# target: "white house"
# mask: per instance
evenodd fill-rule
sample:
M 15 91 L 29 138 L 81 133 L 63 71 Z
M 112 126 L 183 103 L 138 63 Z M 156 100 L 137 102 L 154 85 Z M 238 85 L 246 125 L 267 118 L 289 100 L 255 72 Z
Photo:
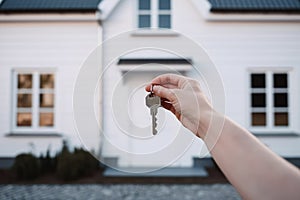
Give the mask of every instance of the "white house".
M 202 143 L 198 139 L 187 149 L 179 145 L 184 154 L 178 159 L 178 153 L 164 155 L 163 150 L 168 149 L 178 132 L 179 125 L 171 114 L 164 112 L 160 109 L 158 116 L 158 124 L 159 134 L 151 138 L 150 119 L 149 111 L 144 105 L 143 99 L 146 94 L 143 89 L 143 85 L 157 75 L 168 72 L 178 72 L 198 79 L 202 82 L 212 81 L 207 70 L 203 65 L 203 55 L 195 55 L 192 45 L 185 43 L 183 37 L 187 36 L 206 51 L 219 72 L 225 89 L 225 113 L 254 134 L 270 148 L 278 154 L 286 158 L 300 158 L 300 140 L 299 109 L 300 91 L 299 87 L 300 43 L 300 2 L 295 0 L 266 1 L 186 0 L 125 0 L 110 2 L 114 8 L 102 21 L 104 41 L 108 43 L 103 49 L 103 96 L 104 134 L 103 157 L 110 158 L 111 165 L 115 164 L 121 168 L 130 167 L 154 167 L 167 165 L 188 167 L 193 165 L 193 158 L 210 156 L 202 152 Z M 198 71 L 208 76 L 200 78 L 193 65 L 200 66 Z M 174 54 L 173 49 L 179 49 L 183 52 L 180 56 Z M 162 47 L 169 47 L 170 52 L 163 51 Z M 121 116 L 120 111 L 129 115 Z M 155 28 L 165 28 L 159 31 Z M 187 132 L 186 137 L 191 137 Z M 128 52 L 124 53 L 127 47 Z
M 14 0 L 3 0 L 0 6 L 0 79 L 2 83 L 0 87 L 0 154 L 1 158 L 13 157 L 20 153 L 27 152 L 32 152 L 38 155 L 45 152 L 49 148 L 53 154 L 60 150 L 63 138 L 72 146 L 81 146 L 74 121 L 72 103 L 73 91 L 76 78 L 82 64 L 91 51 L 102 41 L 102 28 L 99 22 L 99 11 L 98 7 L 100 0 L 72 1 L 55 1 L 26 0 L 22 1 Z M 90 144 L 95 150 L 99 147 L 99 142 L 94 138 L 89 138 L 89 127 L 87 127 L 86 134 Z
M 168 166 L 193 167 L 193 158 L 209 157 L 202 143 L 180 125 L 172 115 L 160 108 L 158 115 L 158 135 L 151 136 L 149 109 L 143 104 L 146 93 L 143 88 L 145 84 L 158 74 L 167 73 L 179 73 L 198 79 L 214 104 L 218 109 L 249 130 L 274 151 L 285 158 L 300 158 L 300 152 L 300 111 L 299 67 L 300 63 L 300 4 L 298 0 L 260 1 L 198 0 L 102 0 L 75 1 L 68 4 L 50 4 L 48 0 L 40 4 L 35 0 L 3 0 L 0 7 L 0 76 L 4 83 L 0 85 L 1 110 L 0 117 L 0 157 L 12 157 L 21 152 L 28 151 L 45 152 L 49 145 L 54 152 L 60 147 L 62 138 L 66 138 L 74 145 L 80 145 L 73 118 L 72 97 L 76 78 L 83 63 L 98 44 L 102 52 L 102 64 L 94 73 L 99 75 L 100 109 L 95 109 L 100 118 L 101 133 L 96 138 L 91 127 L 87 126 L 83 139 L 86 146 L 99 152 L 105 164 L 120 168 L 159 167 Z

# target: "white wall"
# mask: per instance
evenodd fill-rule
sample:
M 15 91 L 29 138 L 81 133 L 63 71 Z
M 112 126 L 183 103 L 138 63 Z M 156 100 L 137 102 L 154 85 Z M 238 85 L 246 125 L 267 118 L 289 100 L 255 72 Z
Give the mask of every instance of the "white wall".
M 0 156 L 10 157 L 22 152 L 26 152 L 30 151 L 29 143 L 33 143 L 36 149 L 35 153 L 45 153 L 50 144 L 53 152 L 59 151 L 63 137 L 68 140 L 71 146 L 82 146 L 77 135 L 73 118 L 72 99 L 73 89 L 77 75 L 82 64 L 89 54 L 98 44 L 102 34 L 99 25 L 96 21 L 85 21 L 79 22 L 73 21 L 61 21 L 53 20 L 51 21 L 44 21 L 36 22 L 32 21 L 22 22 L 0 22 L 0 79 L 2 83 L 0 86 L 0 147 Z M 56 110 L 55 116 L 56 120 L 56 132 L 63 134 L 61 138 L 49 137 L 9 137 L 5 135 L 12 132 L 10 125 L 11 121 L 12 95 L 12 68 L 55 68 L 56 70 Z M 34 16 L 39 19 L 39 15 Z M 22 18 L 21 14 L 18 18 Z M 89 130 L 87 129 L 87 135 Z
M 300 126 L 298 122 L 300 118 L 298 110 L 300 109 L 298 103 L 300 99 L 300 90 L 298 86 L 300 58 L 300 29 L 299 22 L 268 22 L 264 21 L 256 22 L 207 22 L 204 19 L 191 1 L 172 0 L 172 11 L 172 29 L 189 37 L 205 49 L 219 71 L 223 80 L 226 96 L 226 114 L 242 125 L 248 128 L 249 119 L 248 114 L 249 97 L 248 90 L 248 68 L 257 67 L 293 67 L 292 76 L 293 83 L 291 89 L 290 98 L 292 99 L 291 110 L 291 121 L 292 127 L 291 131 L 296 132 L 300 132 Z M 111 14 L 103 23 L 105 40 L 124 32 L 132 30 L 136 28 L 136 1 L 132 0 L 125 0 L 120 2 Z M 110 66 L 107 74 L 107 78 L 104 78 L 104 117 L 104 129 L 113 134 L 120 132 L 112 118 L 106 116 L 111 116 L 110 110 L 112 94 L 114 83 L 120 79 L 122 75 L 115 63 Z M 300 151 L 293 143 L 300 144 L 300 140 L 297 138 L 286 139 L 284 143 L 278 143 L 279 137 L 274 144 L 274 138 L 267 138 L 263 141 L 281 155 L 298 155 Z M 169 37 L 177 37 L 173 35 L 137 35 L 132 36 L 132 42 L 140 42 L 143 40 L 147 40 L 155 42 L 158 40 L 162 42 Z M 191 156 L 198 156 L 200 151 L 196 143 L 176 165 L 187 166 L 191 165 Z M 104 68 L 108 64 L 107 62 L 114 53 L 114 48 L 109 49 L 104 49 Z M 108 147 L 104 147 L 104 156 L 117 156 L 116 152 Z M 144 74 L 142 80 L 136 85 L 149 81 L 154 74 L 150 75 Z M 131 165 L 132 163 L 126 163 L 127 158 L 122 157 L 121 160 L 121 165 Z M 291 142 L 292 147 L 287 150 L 282 151 L 282 147 L 287 145 Z M 196 62 L 200 62 L 198 57 L 191 52 L 191 56 Z M 158 57 L 160 54 L 151 53 L 148 57 Z M 127 140 L 123 140 L 123 145 L 130 145 Z M 182 45 L 183 50 L 185 48 L 184 44 L 174 43 L 177 45 Z M 192 71 L 186 75 L 194 76 Z M 125 45 L 127 41 L 119 46 Z M 143 108 L 141 112 L 146 112 Z
M 287 132 L 300 133 L 300 126 L 299 121 L 300 117 L 299 106 L 300 96 L 299 79 L 300 73 L 299 69 L 300 65 L 300 21 L 263 21 L 235 21 L 210 22 L 203 20 L 201 14 L 196 12 L 190 12 L 193 10 L 197 10 L 192 2 L 186 3 L 178 0 L 174 0 L 174 13 L 186 13 L 182 15 L 174 15 L 174 29 L 192 38 L 205 48 L 213 61 L 216 65 L 222 76 L 226 94 L 226 114 L 240 124 L 249 129 L 249 90 L 248 92 L 249 82 L 249 68 L 280 68 L 282 69 L 291 67 L 293 69 L 289 72 L 290 78 L 289 92 L 290 105 L 290 128 Z M 281 156 L 290 157 L 300 157 L 300 137 L 265 136 L 267 137 L 259 137 L 261 141 Z M 270 134 L 270 131 L 265 132 Z M 188 21 L 190 23 L 183 23 Z M 280 15 L 276 17 L 280 18 Z
M 196 9 L 191 1 L 186 2 L 175 0 L 174 5 L 174 30 L 178 31 L 190 37 L 205 48 L 222 75 L 227 94 L 226 105 L 227 114 L 242 125 L 247 126 L 247 95 L 247 68 L 256 67 L 293 67 L 294 78 L 296 81 L 299 74 L 300 56 L 300 21 L 296 22 L 270 22 L 266 21 L 254 22 L 208 22 L 204 20 L 199 12 L 196 12 Z M 295 110 L 299 110 L 298 102 L 299 98 L 299 89 L 293 89 L 292 94 L 296 102 L 292 106 Z M 299 115 L 293 118 L 294 129 L 299 132 L 300 128 L 297 122 Z M 239 101 L 235 100 L 239 97 Z

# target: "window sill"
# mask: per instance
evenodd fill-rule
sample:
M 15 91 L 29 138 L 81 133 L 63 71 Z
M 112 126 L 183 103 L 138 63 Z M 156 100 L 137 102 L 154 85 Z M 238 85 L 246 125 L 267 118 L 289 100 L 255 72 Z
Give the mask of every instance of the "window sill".
M 300 137 L 300 134 L 299 133 L 291 132 L 284 132 L 276 133 L 278 132 L 273 132 L 269 131 L 271 132 L 253 132 L 251 133 L 257 137 Z
M 55 132 L 37 132 L 21 133 L 17 133 L 14 132 L 6 134 L 6 137 L 56 137 L 60 138 L 64 135 L 63 134 Z
M 142 36 L 140 37 L 147 36 L 171 36 L 175 37 L 180 35 L 176 32 L 175 32 L 171 29 L 138 29 L 134 31 L 130 34 L 133 36 Z

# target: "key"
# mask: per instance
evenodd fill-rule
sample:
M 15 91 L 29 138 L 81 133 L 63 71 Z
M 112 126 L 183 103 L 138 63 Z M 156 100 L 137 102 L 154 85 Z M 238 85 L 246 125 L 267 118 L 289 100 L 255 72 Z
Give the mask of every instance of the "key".
M 150 109 L 150 113 L 152 118 L 152 131 L 153 135 L 156 135 L 157 133 L 156 126 L 157 128 L 157 119 L 156 117 L 158 108 L 161 106 L 161 101 L 160 97 L 156 96 L 152 91 L 152 87 L 151 90 L 150 94 L 147 95 L 145 100 L 146 102 L 147 107 L 151 108 Z
M 156 114 L 157 116 L 157 111 L 161 104 L 161 100 L 160 97 L 157 96 L 152 93 L 151 93 L 146 96 L 146 105 L 150 108 L 150 112 L 152 119 L 152 131 L 153 135 L 156 135 L 157 133 L 156 127 L 157 125 L 157 121 Z

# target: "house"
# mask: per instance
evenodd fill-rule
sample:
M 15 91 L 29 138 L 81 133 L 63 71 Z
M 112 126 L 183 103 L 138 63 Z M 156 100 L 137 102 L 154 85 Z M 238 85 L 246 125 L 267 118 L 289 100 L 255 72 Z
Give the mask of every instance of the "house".
M 14 0 L 3 0 L 0 5 L 0 76 L 4 83 L 0 85 L 1 110 L 0 119 L 0 157 L 12 157 L 21 152 L 29 151 L 39 154 L 50 148 L 53 153 L 60 148 L 61 140 L 65 138 L 74 146 L 82 145 L 100 154 L 101 160 L 107 165 L 121 170 L 156 169 L 167 166 L 178 167 L 190 167 L 196 164 L 198 159 L 210 161 L 210 155 L 203 143 L 180 125 L 174 116 L 159 107 L 158 114 L 158 134 L 153 136 L 150 129 L 151 120 L 149 110 L 145 105 L 144 99 L 147 94 L 143 88 L 146 83 L 159 74 L 168 73 L 177 73 L 198 79 L 216 108 L 249 130 L 276 153 L 288 159 L 300 159 L 300 112 L 299 66 L 300 62 L 300 3 L 296 0 L 261 1 L 203 0 L 101 0 L 74 1 Z M 76 120 L 76 116 L 84 116 L 86 109 L 90 109 L 90 104 L 82 105 L 82 110 L 72 109 L 73 92 L 77 92 L 78 77 L 82 75 L 81 70 L 91 58 L 96 47 L 100 52 L 101 66 L 93 68 L 91 79 L 98 80 L 95 92 L 99 94 L 95 108 L 101 130 L 98 135 L 94 126 L 89 126 L 90 119 Z M 81 142 L 78 138 L 78 128 Z
M 234 120 L 249 130 L 276 153 L 288 159 L 299 158 L 300 154 L 299 96 L 300 92 L 299 84 L 300 46 L 300 4 L 298 0 L 260 1 L 194 0 L 183 1 L 177 0 L 124 0 L 114 2 L 114 8 L 102 22 L 104 43 L 103 54 L 103 109 L 104 141 L 102 148 L 102 156 L 106 158 L 106 163 L 120 169 L 153 167 L 158 168 L 171 165 L 175 167 L 192 167 L 195 163 L 195 158 L 210 158 L 201 140 L 192 140 L 190 134 L 185 130 L 180 130 L 180 125 L 171 114 L 160 108 L 158 114 L 158 134 L 152 138 L 150 124 L 151 120 L 148 108 L 144 106 L 143 100 L 146 94 L 142 87 L 154 77 L 159 74 L 168 73 L 177 73 L 196 78 L 201 82 L 207 93 L 213 95 L 212 100 L 216 100 L 216 106 Z M 196 52 L 194 44 L 206 51 L 214 65 L 209 65 L 205 53 L 200 51 Z M 186 146 L 178 144 L 173 146 L 178 135 Z M 221 76 L 212 75 L 214 66 Z M 189 44 L 187 37 L 194 42 Z M 222 96 L 223 91 L 226 98 Z
M 100 0 L 76 0 L 72 1 L 64 0 L 55 1 L 39 0 L 3 0 L 0 6 L 0 78 L 2 82 L 0 89 L 0 139 L 0 158 L 10 158 L 24 152 L 31 152 L 37 155 L 45 154 L 48 148 L 52 155 L 59 151 L 64 139 L 68 142 L 71 148 L 75 146 L 82 146 L 76 131 L 76 127 L 74 122 L 72 102 L 74 85 L 81 66 L 89 54 L 102 40 L 102 28 L 99 22 L 99 11 L 98 7 Z M 99 147 L 99 138 L 90 138 L 88 126 L 86 132 L 87 142 L 96 152 Z

